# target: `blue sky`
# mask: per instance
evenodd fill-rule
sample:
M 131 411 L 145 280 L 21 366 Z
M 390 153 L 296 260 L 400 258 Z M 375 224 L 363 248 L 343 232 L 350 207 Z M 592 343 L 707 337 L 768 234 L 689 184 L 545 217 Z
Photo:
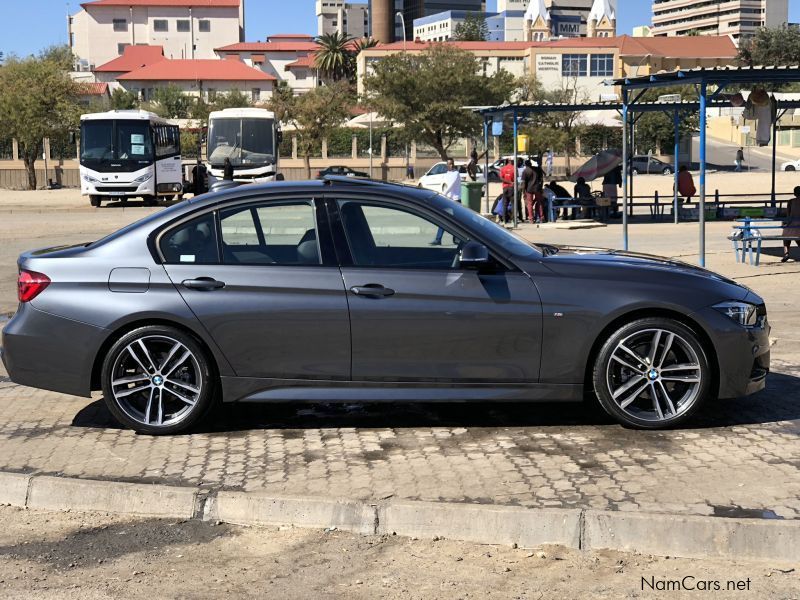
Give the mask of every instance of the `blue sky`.
M 27 0 L 23 2 L 15 1 L 13 10 L 6 10 L 0 25 L 0 51 L 10 54 L 27 55 L 51 44 L 66 43 L 66 15 L 68 11 L 73 13 L 79 10 L 80 1 L 48 0 Z M 249 41 L 263 39 L 270 34 L 283 32 L 316 34 L 315 0 L 246 0 L 246 34 Z M 619 33 L 630 33 L 633 26 L 650 23 L 651 3 L 646 0 L 618 0 Z M 790 22 L 800 22 L 800 0 L 790 0 Z M 497 0 L 488 0 L 490 10 L 494 9 Z

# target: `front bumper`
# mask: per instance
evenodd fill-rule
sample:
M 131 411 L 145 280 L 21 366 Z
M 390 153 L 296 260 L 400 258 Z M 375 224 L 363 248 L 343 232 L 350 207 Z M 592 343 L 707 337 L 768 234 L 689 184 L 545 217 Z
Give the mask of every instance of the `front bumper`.
M 0 355 L 11 380 L 16 384 L 69 394 L 88 397 L 90 393 L 92 368 L 97 351 L 108 333 L 105 329 L 57 316 L 36 309 L 30 303 L 20 304 L 16 314 L 6 325 L 2 333 L 2 347 Z
M 750 328 L 744 328 L 713 308 L 707 308 L 696 314 L 703 322 L 716 350 L 719 373 L 719 388 L 718 397 L 723 398 L 737 398 L 755 393 L 765 388 L 770 366 L 770 344 L 769 340 L 770 326 L 765 316 L 761 326 Z

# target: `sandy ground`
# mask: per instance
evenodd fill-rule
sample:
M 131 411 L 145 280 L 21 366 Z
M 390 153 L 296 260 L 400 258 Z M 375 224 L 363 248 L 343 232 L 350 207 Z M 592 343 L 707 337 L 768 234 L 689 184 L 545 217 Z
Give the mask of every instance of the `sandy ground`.
M 0 507 L 0 592 L 3 598 L 67 599 L 268 597 L 285 599 L 332 598 L 438 599 L 497 598 L 538 599 L 563 598 L 647 598 L 667 595 L 671 598 L 798 598 L 800 574 L 790 565 L 666 558 L 611 552 L 588 553 L 556 547 L 526 549 L 461 543 L 445 540 L 411 539 L 394 536 L 356 536 L 342 532 L 278 528 L 249 528 L 195 521 L 146 520 L 87 513 L 55 513 Z M 712 591 L 674 591 L 678 581 L 699 588 L 709 581 Z M 729 584 L 740 591 L 725 592 Z M 670 584 L 672 592 L 660 590 Z

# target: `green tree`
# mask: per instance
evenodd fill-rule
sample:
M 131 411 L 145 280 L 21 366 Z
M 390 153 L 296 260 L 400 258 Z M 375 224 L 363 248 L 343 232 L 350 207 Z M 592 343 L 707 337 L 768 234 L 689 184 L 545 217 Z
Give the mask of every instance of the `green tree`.
M 173 84 L 166 85 L 168 86 L 158 88 L 154 91 L 152 101 L 148 107 L 161 117 L 174 119 L 190 117 L 192 103 L 191 99 L 186 96 L 179 87 Z
M 760 28 L 755 36 L 743 42 L 739 49 L 739 57 L 741 61 L 749 66 L 790 66 L 800 64 L 800 27 L 785 27 L 778 28 Z
M 338 31 L 333 33 L 320 35 L 316 40 L 318 48 L 315 53 L 314 65 L 326 78 L 336 81 L 348 78 L 352 61 L 351 50 L 354 39 Z
M 139 99 L 136 93 L 119 88 L 115 88 L 111 93 L 110 102 L 111 109 L 116 110 L 132 110 L 138 108 L 139 104 Z
M 274 94 L 269 103 L 269 108 L 281 117 L 281 121 L 294 126 L 298 147 L 298 152 L 304 159 L 307 178 L 311 178 L 310 158 L 315 147 L 319 145 L 321 139 L 325 139 L 349 117 L 349 111 L 354 102 L 352 90 L 346 82 L 335 82 L 328 86 L 318 87 L 302 95 Z
M 485 14 L 478 12 L 468 12 L 464 21 L 457 24 L 454 30 L 453 36 L 453 40 L 460 41 L 486 41 L 489 32 Z
M 76 57 L 69 46 L 65 45 L 53 45 L 46 48 L 39 53 L 39 59 L 49 61 L 55 63 L 62 71 L 72 71 L 74 67 Z
M 251 106 L 251 97 L 236 88 L 226 93 L 218 94 L 211 105 L 211 110 L 222 110 L 228 108 L 239 108 Z
M 29 189 L 36 189 L 37 183 L 35 164 L 43 151 L 43 138 L 56 138 L 65 134 L 77 125 L 80 113 L 78 102 L 79 87 L 57 61 L 34 57 L 23 59 L 10 58 L 0 70 L 0 111 L 3 133 L 18 140 L 19 152 L 27 171 Z
M 399 53 L 382 59 L 373 66 L 373 72 L 365 78 L 366 93 L 365 105 L 394 122 L 403 125 L 407 136 L 434 148 L 443 160 L 448 159 L 448 150 L 458 139 L 478 136 L 482 130 L 482 120 L 463 106 L 501 104 L 509 98 L 514 87 L 514 78 L 503 69 L 489 77 L 481 73 L 478 60 L 472 53 L 445 44 L 434 44 L 419 54 Z
M 652 112 L 642 115 L 637 121 L 635 127 L 635 140 L 636 146 L 631 152 L 647 153 L 652 150 L 657 153 L 674 148 L 674 120 L 672 115 L 660 112 Z M 646 102 L 657 101 L 659 96 L 666 95 L 679 94 L 685 100 L 697 100 L 697 94 L 694 88 L 689 86 L 672 86 L 648 91 L 642 96 L 641 101 Z M 681 136 L 690 135 L 699 129 L 699 114 L 695 112 L 682 114 L 679 123 L 679 131 Z

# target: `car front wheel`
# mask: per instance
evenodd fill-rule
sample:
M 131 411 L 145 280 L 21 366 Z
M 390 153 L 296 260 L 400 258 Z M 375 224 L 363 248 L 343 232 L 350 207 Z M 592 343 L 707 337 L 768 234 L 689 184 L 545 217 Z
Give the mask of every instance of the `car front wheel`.
M 208 413 L 215 396 L 216 380 L 211 364 L 202 347 L 190 336 L 174 328 L 162 326 L 146 326 L 134 330 L 121 337 L 108 352 L 102 365 L 102 385 L 105 401 L 113 416 L 122 424 L 140 433 L 160 435 L 183 432 L 196 424 Z
M 663 174 L 668 176 L 672 174 L 672 172 L 671 168 L 668 167 L 663 170 Z
M 796 170 L 796 168 L 792 165 L 790 165 L 785 168 L 785 171 L 792 172 Z
M 643 429 L 658 429 L 674 427 L 690 418 L 708 397 L 711 386 L 711 372 L 706 354 L 695 333 L 680 322 L 665 318 L 644 318 L 622 326 L 605 341 L 596 359 L 593 375 L 594 390 L 603 409 L 623 425 Z

